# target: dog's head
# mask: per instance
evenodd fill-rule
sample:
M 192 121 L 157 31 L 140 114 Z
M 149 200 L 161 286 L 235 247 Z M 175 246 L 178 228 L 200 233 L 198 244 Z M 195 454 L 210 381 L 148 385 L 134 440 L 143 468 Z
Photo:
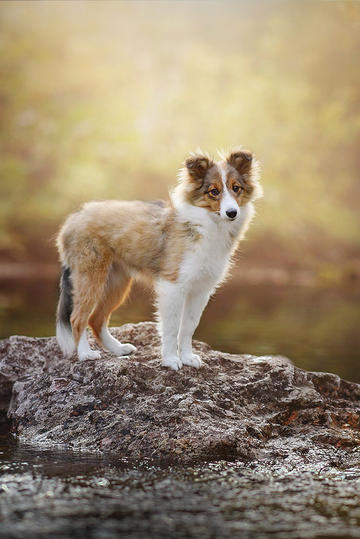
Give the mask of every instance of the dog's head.
M 187 202 L 193 205 L 205 208 L 220 215 L 225 220 L 235 220 L 239 214 L 240 207 L 261 196 L 261 188 L 258 181 L 258 164 L 251 152 L 243 149 L 234 149 L 220 161 L 214 161 L 206 154 L 199 152 L 191 154 L 185 161 L 184 166 L 181 170 L 179 178 L 179 185 L 182 198 Z

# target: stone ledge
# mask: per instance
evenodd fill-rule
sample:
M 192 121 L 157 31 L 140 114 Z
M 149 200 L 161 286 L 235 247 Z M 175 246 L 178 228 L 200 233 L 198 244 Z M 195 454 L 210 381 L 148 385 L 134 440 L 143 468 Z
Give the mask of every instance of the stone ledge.
M 196 342 L 194 347 L 206 364 L 199 371 L 187 366 L 177 372 L 161 367 L 159 341 L 155 323 L 145 322 L 111 329 L 112 333 L 122 341 L 134 343 L 139 350 L 129 358 L 117 358 L 103 351 L 102 359 L 80 362 L 75 359 L 64 359 L 54 338 L 31 338 L 14 336 L 0 342 L 0 391 L 3 409 L 6 403 L 13 433 L 19 441 L 46 448 L 54 447 L 111 454 L 134 459 L 150 458 L 186 462 L 199 460 L 238 459 L 254 462 L 260 461 L 296 463 L 309 461 L 359 460 L 360 426 L 360 385 L 342 380 L 334 374 L 307 372 L 294 366 L 288 358 L 274 356 L 233 355 L 211 350 L 207 344 Z

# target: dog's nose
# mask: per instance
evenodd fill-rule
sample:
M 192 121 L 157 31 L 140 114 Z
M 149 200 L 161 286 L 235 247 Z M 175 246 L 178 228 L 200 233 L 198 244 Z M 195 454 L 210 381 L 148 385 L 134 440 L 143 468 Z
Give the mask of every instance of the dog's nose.
M 226 214 L 230 219 L 234 219 L 235 218 L 237 214 L 237 210 L 233 209 L 229 210 L 228 211 L 227 209 Z

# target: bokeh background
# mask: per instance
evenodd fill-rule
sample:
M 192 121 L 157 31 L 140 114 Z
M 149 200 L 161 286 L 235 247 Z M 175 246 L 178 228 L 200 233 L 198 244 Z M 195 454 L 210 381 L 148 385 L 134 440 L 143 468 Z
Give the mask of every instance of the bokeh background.
M 356 363 L 359 359 L 360 197 L 360 2 L 354 1 L 202 1 L 0 2 L 0 152 L 0 306 L 1 336 L 17 333 L 53 335 L 53 314 L 56 304 L 57 256 L 52 238 L 66 215 L 88 199 L 125 198 L 157 199 L 166 197 L 187 152 L 200 147 L 214 155 L 218 150 L 240 144 L 254 151 L 260 161 L 265 195 L 233 270 L 233 278 L 210 304 L 197 334 L 215 346 L 235 352 L 288 354 L 302 367 L 335 371 L 353 379 L 358 378 Z M 136 321 L 151 317 L 151 297 L 140 289 L 133 294 L 133 301 L 114 322 Z

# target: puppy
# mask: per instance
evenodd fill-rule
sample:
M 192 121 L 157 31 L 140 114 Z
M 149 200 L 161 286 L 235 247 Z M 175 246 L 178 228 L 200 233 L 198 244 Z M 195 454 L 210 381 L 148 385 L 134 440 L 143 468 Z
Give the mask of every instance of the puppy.
M 244 235 L 254 214 L 253 201 L 261 195 L 257 163 L 250 151 L 236 149 L 216 162 L 201 152 L 190 154 L 181 170 L 169 204 L 134 201 L 107 201 L 86 203 L 79 211 L 70 215 L 62 227 L 57 238 L 57 244 L 63 269 L 60 286 L 61 290 L 57 313 L 57 340 L 64 354 L 69 356 L 76 350 L 80 360 L 100 358 L 100 352 L 91 349 L 88 342 L 86 328 L 90 326 L 98 343 L 117 356 L 126 356 L 137 350 L 133 345 L 121 343 L 109 333 L 108 324 L 112 312 L 122 304 L 129 292 L 134 278 L 142 278 L 154 285 L 157 295 L 159 329 L 162 340 L 162 365 L 178 370 L 184 365 L 201 368 L 201 359 L 192 352 L 192 337 L 211 294 L 226 276 L 232 256 L 240 240 Z

